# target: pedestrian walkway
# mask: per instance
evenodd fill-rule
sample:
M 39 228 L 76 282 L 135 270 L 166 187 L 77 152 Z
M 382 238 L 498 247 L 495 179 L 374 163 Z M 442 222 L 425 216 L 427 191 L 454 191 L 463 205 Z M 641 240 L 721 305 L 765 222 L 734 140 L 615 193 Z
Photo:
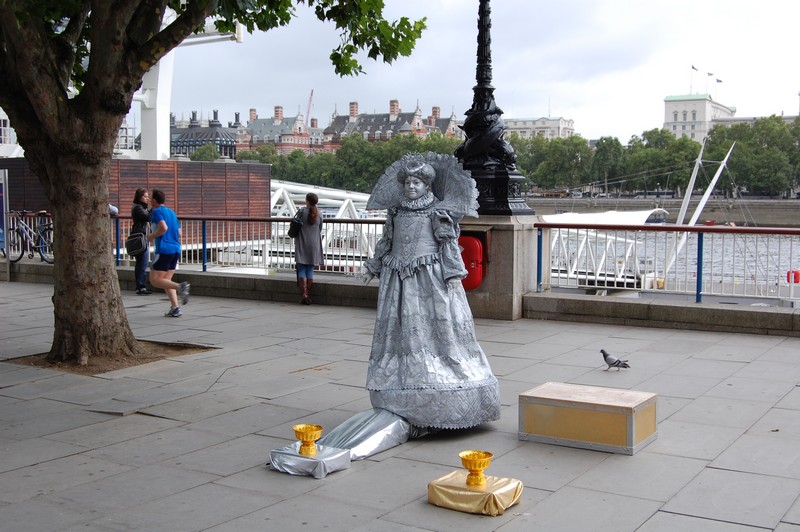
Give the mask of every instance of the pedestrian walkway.
M 371 405 L 364 386 L 375 311 L 371 309 L 257 302 L 194 295 L 179 319 L 163 318 L 168 302 L 162 293 L 144 297 L 126 291 L 124 299 L 130 323 L 138 339 L 205 344 L 218 349 L 90 377 L 0 362 L 0 531 L 320 531 L 528 531 L 800 531 L 800 338 L 528 320 L 504 321 L 476 319 L 476 331 L 501 385 L 502 419 L 473 430 L 444 432 L 402 444 L 321 479 L 277 473 L 266 466 L 269 451 L 293 442 L 292 424 L 310 422 L 330 429 Z M 518 440 L 518 394 L 550 380 L 658 393 L 658 439 L 633 456 L 626 456 Z M 486 449 L 496 456 L 486 474 L 521 479 L 525 487 L 521 502 L 498 517 L 475 516 L 428 505 L 427 483 L 460 467 L 459 450 Z M 51 285 L 0 282 L 0 359 L 46 352 L 52 339 Z M 630 360 L 631 370 L 605 371 L 600 348 Z

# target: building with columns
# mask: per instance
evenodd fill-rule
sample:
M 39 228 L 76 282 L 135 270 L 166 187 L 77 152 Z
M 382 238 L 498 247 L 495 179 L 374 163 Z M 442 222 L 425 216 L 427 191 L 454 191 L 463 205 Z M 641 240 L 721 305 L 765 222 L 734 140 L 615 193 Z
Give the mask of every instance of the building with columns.
M 673 133 L 676 138 L 688 137 L 701 143 L 713 126 L 713 121 L 734 118 L 737 109 L 732 106 L 726 106 L 712 99 L 711 94 L 690 94 L 688 95 L 677 95 L 665 97 L 664 116 L 663 128 Z
M 516 118 L 504 118 L 503 120 L 506 127 L 506 136 L 515 133 L 523 138 L 532 138 L 537 136 L 541 136 L 548 139 L 572 137 L 575 133 L 574 120 L 561 117 L 541 117 L 536 119 Z

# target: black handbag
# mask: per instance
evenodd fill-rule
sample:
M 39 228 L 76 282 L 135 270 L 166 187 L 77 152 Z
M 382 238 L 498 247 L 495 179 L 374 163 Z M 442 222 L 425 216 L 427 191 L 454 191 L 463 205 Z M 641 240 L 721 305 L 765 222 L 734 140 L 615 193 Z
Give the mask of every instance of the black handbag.
M 147 241 L 145 235 L 142 233 L 131 233 L 127 238 L 125 242 L 125 247 L 128 255 L 134 257 L 144 253 L 147 248 Z
M 287 233 L 290 238 L 296 238 L 298 235 L 302 226 L 302 211 L 298 211 L 298 212 L 295 216 L 290 222 L 289 228 Z

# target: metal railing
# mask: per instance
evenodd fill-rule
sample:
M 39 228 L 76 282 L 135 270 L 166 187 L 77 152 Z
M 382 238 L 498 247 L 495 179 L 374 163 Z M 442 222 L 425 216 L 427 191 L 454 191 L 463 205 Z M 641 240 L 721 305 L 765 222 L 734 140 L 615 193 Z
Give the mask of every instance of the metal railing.
M 537 253 L 536 274 L 537 290 L 568 289 L 579 291 L 635 291 L 641 293 L 691 295 L 699 302 L 706 296 L 778 300 L 800 298 L 800 229 L 710 226 L 656 225 L 631 226 L 562 224 L 539 222 L 537 226 Z M 182 266 L 197 270 L 264 273 L 294 270 L 294 241 L 286 235 L 291 218 L 268 217 L 264 218 L 182 216 Z M 372 256 L 383 231 L 384 219 L 323 219 L 324 271 L 346 275 L 359 275 L 364 261 Z M 132 223 L 129 216 L 113 217 L 110 229 L 117 266 L 132 259 L 125 253 L 124 242 Z M 7 221 L 6 227 L 12 229 L 13 222 Z
M 181 266 L 192 267 L 205 271 L 226 269 L 259 272 L 293 270 L 295 266 L 294 251 L 294 242 L 287 234 L 291 218 L 265 217 L 267 218 L 180 216 L 182 249 Z M 372 256 L 375 245 L 382 235 L 384 219 L 323 219 L 323 249 L 326 264 L 318 269 L 322 271 L 353 275 L 359 274 L 363 261 Z M 118 265 L 132 258 L 127 256 L 124 246 L 125 236 L 129 233 L 132 221 L 129 217 L 121 216 L 113 219 L 112 227 L 115 257 Z
M 698 303 L 705 296 L 770 299 L 794 299 L 795 285 L 800 283 L 800 230 L 785 228 L 756 228 L 717 226 L 649 225 L 632 226 L 537 223 L 537 291 L 556 288 L 609 291 L 631 291 L 680 294 L 693 294 Z M 800 286 L 796 294 L 800 298 Z

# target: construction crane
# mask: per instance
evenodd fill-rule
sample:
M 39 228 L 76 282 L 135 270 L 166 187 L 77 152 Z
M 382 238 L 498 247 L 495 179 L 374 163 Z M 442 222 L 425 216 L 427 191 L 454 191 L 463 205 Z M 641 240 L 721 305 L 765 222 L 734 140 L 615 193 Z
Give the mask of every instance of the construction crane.
M 314 90 L 312 89 L 311 91 L 308 99 L 307 110 L 305 117 L 305 122 L 306 130 L 308 130 L 310 121 L 310 114 L 312 105 L 312 101 Z

